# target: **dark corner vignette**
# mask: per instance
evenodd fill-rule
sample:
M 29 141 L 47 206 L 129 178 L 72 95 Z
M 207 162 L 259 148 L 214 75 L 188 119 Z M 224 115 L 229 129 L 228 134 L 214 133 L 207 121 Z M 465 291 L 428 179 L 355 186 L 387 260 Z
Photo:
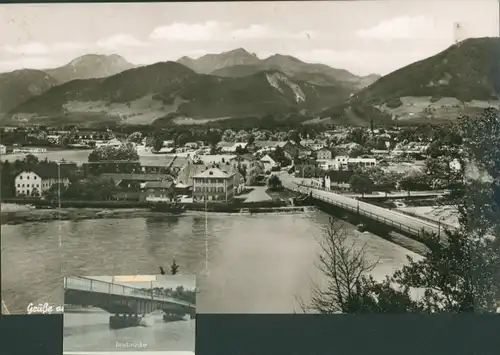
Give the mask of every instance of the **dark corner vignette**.
M 53 314 L 51 315 L 35 315 L 31 316 L 19 315 L 0 316 L 0 338 L 2 350 L 2 354 L 10 355 L 35 353 L 40 354 L 63 354 L 63 341 L 62 337 L 63 323 L 63 314 Z
M 494 315 L 483 316 L 472 314 L 416 315 L 342 315 L 338 316 L 326 315 L 272 315 L 268 314 L 244 315 L 200 314 L 197 319 L 197 354 L 238 354 L 242 355 L 261 354 L 300 354 L 325 355 L 333 353 L 350 354 L 378 354 L 382 348 L 386 354 L 401 354 L 401 349 L 405 349 L 405 353 L 415 355 L 424 353 L 435 354 L 451 353 L 456 354 L 488 354 L 500 344 L 496 334 L 500 320 Z
M 0 188 L 2 235 L 1 255 L 2 323 L 16 321 L 16 315 L 24 315 L 27 322 L 43 322 L 39 316 L 65 312 L 63 338 L 73 351 L 107 351 L 119 349 L 194 349 L 194 327 L 200 335 L 229 328 L 224 317 L 244 317 L 226 334 L 228 344 L 240 334 L 254 340 L 251 349 L 271 341 L 285 346 L 278 334 L 288 334 L 290 345 L 296 339 L 311 339 L 305 344 L 317 349 L 327 335 L 343 334 L 360 318 L 359 332 L 376 333 L 388 328 L 410 343 L 410 339 L 398 331 L 407 328 L 424 346 L 441 340 L 428 334 L 430 328 L 439 333 L 457 329 L 456 345 L 466 338 L 463 328 L 473 333 L 495 320 L 500 309 L 499 175 L 500 163 L 500 109 L 498 2 L 476 0 L 450 5 L 450 1 L 419 2 L 291 2 L 91 4 L 0 5 L 0 47 Z M 137 286 L 139 275 L 158 275 L 163 277 L 196 275 L 196 286 L 153 283 Z M 275 335 L 261 335 L 263 318 L 276 325 Z M 194 315 L 193 306 L 203 319 L 222 322 L 220 326 L 201 325 Z M 489 328 L 482 332 L 485 345 L 492 334 Z M 445 323 L 455 314 L 458 329 Z M 313 322 L 325 325 L 314 334 Z M 370 344 L 356 341 L 352 349 Z M 384 327 L 379 319 L 392 319 Z M 424 323 L 435 318 L 436 326 Z

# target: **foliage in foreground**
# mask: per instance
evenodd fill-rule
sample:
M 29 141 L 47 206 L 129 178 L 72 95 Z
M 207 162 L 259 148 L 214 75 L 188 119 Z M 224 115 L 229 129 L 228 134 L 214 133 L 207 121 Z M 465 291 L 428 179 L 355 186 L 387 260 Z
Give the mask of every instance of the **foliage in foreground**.
M 461 171 L 450 184 L 454 188 L 446 204 L 458 207 L 459 226 L 445 231 L 442 235 L 427 235 L 427 248 L 421 260 L 414 260 L 408 256 L 408 264 L 383 281 L 376 281 L 369 274 L 377 264 L 367 262 L 364 248 L 347 236 L 345 229 L 337 227 L 333 220 L 321 240 L 321 250 L 318 267 L 326 280 L 326 287 L 313 286 L 313 296 L 310 304 L 303 309 L 323 313 L 355 313 L 442 312 L 496 312 L 500 299 L 500 158 L 500 119 L 494 110 L 487 110 L 480 118 L 462 117 L 454 128 L 461 136 L 455 147 L 448 147 L 450 155 L 458 157 L 461 164 Z M 409 291 L 414 288 L 423 289 L 423 297 L 413 301 Z

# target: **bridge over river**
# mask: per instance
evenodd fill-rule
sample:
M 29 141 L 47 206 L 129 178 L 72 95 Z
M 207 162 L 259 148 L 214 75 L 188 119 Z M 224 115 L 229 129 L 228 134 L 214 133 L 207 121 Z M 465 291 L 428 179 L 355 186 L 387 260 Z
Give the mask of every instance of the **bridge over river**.
M 85 277 L 66 277 L 64 280 L 65 304 L 69 304 L 87 306 L 92 306 L 100 308 L 114 315 L 110 317 L 110 327 L 115 328 L 140 325 L 140 319 L 139 314 L 143 316 L 157 310 L 161 310 L 165 313 L 164 320 L 176 320 L 181 319 L 188 314 L 193 318 L 195 317 L 195 304 L 174 298 L 156 294 L 151 290 L 147 291 L 132 287 Z
M 306 194 L 310 194 L 312 198 L 328 204 L 357 214 L 388 226 L 395 230 L 418 237 L 425 237 L 425 233 L 440 235 L 442 228 L 441 224 L 411 216 L 392 210 L 361 201 L 355 198 L 333 192 L 300 185 L 296 179 L 287 174 L 280 174 L 283 186 L 287 189 Z M 454 228 L 447 225 L 447 229 Z

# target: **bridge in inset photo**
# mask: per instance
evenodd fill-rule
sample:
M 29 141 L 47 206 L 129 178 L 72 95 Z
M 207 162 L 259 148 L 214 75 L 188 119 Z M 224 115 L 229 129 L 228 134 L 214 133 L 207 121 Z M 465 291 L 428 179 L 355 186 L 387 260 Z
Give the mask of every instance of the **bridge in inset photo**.
M 191 319 L 195 317 L 195 304 L 182 300 L 154 293 L 153 290 L 147 290 L 94 279 L 86 277 L 64 277 L 64 283 L 65 297 L 64 302 L 71 305 L 92 306 L 102 309 L 114 315 L 110 317 L 110 326 L 114 328 L 140 325 L 141 316 L 151 313 L 156 310 L 160 310 L 165 313 L 164 320 L 171 320 L 180 319 L 186 315 L 190 315 Z

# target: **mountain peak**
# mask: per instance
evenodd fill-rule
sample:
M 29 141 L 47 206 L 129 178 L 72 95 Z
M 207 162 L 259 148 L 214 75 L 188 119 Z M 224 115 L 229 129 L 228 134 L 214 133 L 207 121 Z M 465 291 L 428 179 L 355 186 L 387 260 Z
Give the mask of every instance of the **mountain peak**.
M 78 79 L 85 79 L 107 77 L 135 67 L 135 66 L 127 61 L 121 56 L 117 54 L 103 55 L 105 54 L 86 54 L 74 59 L 62 67 L 44 70 L 45 72 L 56 79 L 60 84 Z
M 244 54 L 251 55 L 250 53 L 243 48 L 242 49 L 241 47 L 227 52 L 224 53 L 226 54 Z
M 105 54 L 86 54 L 81 56 L 74 59 L 67 64 L 70 65 L 78 65 L 85 64 L 85 62 L 93 62 L 100 61 L 105 62 L 103 61 L 116 62 L 120 61 L 123 62 L 127 62 L 123 57 L 117 54 L 103 55 Z
M 288 55 L 277 54 L 279 53 L 272 55 L 265 59 L 267 61 L 285 60 L 292 61 L 296 63 L 305 63 L 295 57 Z
M 199 73 L 206 74 L 212 73 L 212 72 L 222 68 L 238 65 L 250 65 L 259 63 L 260 59 L 255 54 L 251 54 L 243 48 L 236 48 L 236 49 L 229 51 L 216 54 L 207 54 L 197 59 L 193 59 L 185 56 L 177 60 L 177 62 L 182 64 Z

